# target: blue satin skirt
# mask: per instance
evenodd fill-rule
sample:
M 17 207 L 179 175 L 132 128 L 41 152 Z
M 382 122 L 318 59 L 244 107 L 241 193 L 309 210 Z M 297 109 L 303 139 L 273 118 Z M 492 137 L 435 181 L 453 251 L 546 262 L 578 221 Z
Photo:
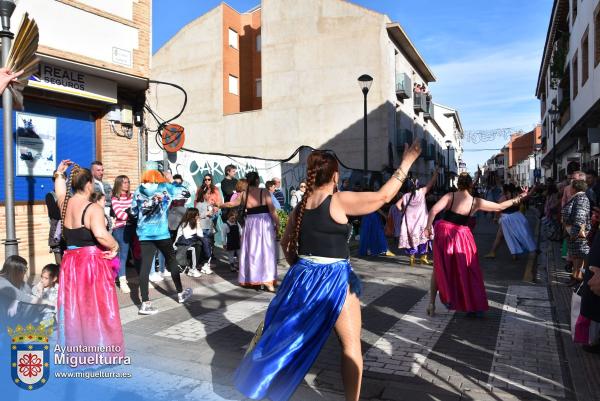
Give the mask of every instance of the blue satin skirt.
M 287 273 L 266 312 L 263 333 L 255 347 L 243 360 L 235 373 L 234 380 L 237 389 L 251 399 L 262 399 L 266 397 L 274 401 L 284 401 L 290 398 L 316 359 L 321 349 L 331 333 L 344 304 L 349 285 L 351 292 L 360 295 L 360 281 L 352 270 L 350 263 L 346 260 L 328 264 L 319 264 L 301 258 Z

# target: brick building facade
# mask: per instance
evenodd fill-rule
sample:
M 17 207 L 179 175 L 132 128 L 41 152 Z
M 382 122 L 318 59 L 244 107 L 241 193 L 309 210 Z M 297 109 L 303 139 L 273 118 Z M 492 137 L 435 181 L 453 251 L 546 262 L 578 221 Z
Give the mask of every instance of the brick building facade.
M 133 187 L 139 183 L 141 150 L 145 148 L 142 133 L 133 123 L 134 112 L 142 110 L 149 79 L 151 24 L 151 0 L 133 0 L 77 1 L 73 0 L 43 1 L 21 0 L 12 18 L 13 31 L 17 29 L 22 14 L 26 12 L 37 21 L 40 32 L 38 53 L 40 60 L 40 73 L 32 78 L 25 92 L 25 111 L 14 114 L 15 128 L 18 137 L 19 124 L 28 119 L 30 124 L 49 124 L 54 135 L 54 141 L 44 142 L 39 155 L 53 160 L 49 165 L 55 168 L 62 159 L 68 158 L 87 168 L 93 159 L 102 161 L 105 167 L 105 180 L 113 185 L 115 177 L 121 174 L 129 175 Z M 55 260 L 47 249 L 49 224 L 44 198 L 53 188 L 49 166 L 44 172 L 33 167 L 27 172 L 18 169 L 25 153 L 17 138 L 16 153 L 15 201 L 16 228 L 20 254 L 29 261 L 31 274 L 39 273 L 42 266 Z M 0 186 L 0 219 L 5 220 L 3 181 Z M 3 223 L 0 232 L 1 239 L 6 237 Z M 4 258 L 4 248 L 0 246 L 0 258 Z

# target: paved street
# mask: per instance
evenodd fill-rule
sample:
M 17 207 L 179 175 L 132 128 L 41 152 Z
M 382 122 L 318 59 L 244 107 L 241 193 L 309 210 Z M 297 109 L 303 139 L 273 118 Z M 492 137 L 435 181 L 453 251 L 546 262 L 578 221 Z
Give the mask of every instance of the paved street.
M 364 371 L 363 400 L 574 400 L 572 380 L 561 339 L 565 327 L 555 324 L 555 309 L 548 288 L 545 258 L 539 258 L 538 284 L 521 281 L 530 262 L 525 258 L 513 262 L 504 246 L 495 260 L 482 259 L 491 309 L 484 318 L 470 318 L 461 313 L 449 312 L 438 302 L 436 317 L 426 316 L 430 267 L 409 267 L 404 257 L 353 259 L 353 266 L 363 280 L 364 290 L 362 298 Z M 126 296 L 122 296 L 122 316 L 128 352 L 133 358 L 133 378 L 127 382 L 126 388 L 134 394 L 153 394 L 152 399 L 179 400 L 244 400 L 231 386 L 231 376 L 264 313 L 272 294 L 237 288 L 234 274 L 224 265 L 219 265 L 213 277 L 185 280 L 194 287 L 193 301 L 182 307 L 168 295 L 169 281 L 157 287 L 154 296 L 161 313 L 147 317 L 138 316 L 136 307 Z M 333 334 L 293 400 L 343 400 L 337 338 Z M 481 254 L 486 253 L 495 235 L 495 228 L 486 217 L 480 217 L 476 231 Z

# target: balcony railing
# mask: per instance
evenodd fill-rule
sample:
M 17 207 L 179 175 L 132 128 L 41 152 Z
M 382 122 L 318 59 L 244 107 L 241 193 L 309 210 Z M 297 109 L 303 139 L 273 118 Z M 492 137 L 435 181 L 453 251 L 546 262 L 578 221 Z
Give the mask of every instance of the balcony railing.
M 412 81 L 408 74 L 404 73 L 396 73 L 396 95 L 398 100 L 410 99 L 412 90 Z
M 424 112 L 427 108 L 427 103 L 426 94 L 421 92 L 414 92 L 414 111 L 417 113 Z
M 434 117 L 434 105 L 432 100 L 431 99 L 427 99 L 429 100 L 426 100 L 426 107 L 424 111 L 424 115 L 423 115 L 426 120 L 429 119 L 433 119 Z

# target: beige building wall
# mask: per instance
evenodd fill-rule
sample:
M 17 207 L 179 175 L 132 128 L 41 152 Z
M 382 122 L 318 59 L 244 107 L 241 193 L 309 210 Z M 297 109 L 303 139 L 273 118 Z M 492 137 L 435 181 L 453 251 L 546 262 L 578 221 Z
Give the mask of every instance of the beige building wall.
M 369 169 L 380 170 L 387 161 L 387 145 L 395 130 L 394 58 L 386 28 L 387 17 L 347 2 L 338 0 L 263 0 L 261 34 L 262 40 L 262 110 L 224 116 L 221 77 L 222 10 L 219 6 L 187 26 L 153 56 L 152 75 L 154 79 L 170 80 L 184 86 L 189 96 L 188 108 L 178 121 L 186 130 L 186 147 L 196 150 L 244 155 L 249 154 L 266 158 L 285 158 L 301 145 L 334 149 L 343 162 L 351 167 L 361 169 L 363 164 L 363 98 L 356 79 L 365 72 L 375 78 L 368 96 L 369 128 Z M 149 101 L 161 116 L 175 115 L 181 104 L 181 95 L 172 90 L 160 88 L 160 93 L 151 95 Z

